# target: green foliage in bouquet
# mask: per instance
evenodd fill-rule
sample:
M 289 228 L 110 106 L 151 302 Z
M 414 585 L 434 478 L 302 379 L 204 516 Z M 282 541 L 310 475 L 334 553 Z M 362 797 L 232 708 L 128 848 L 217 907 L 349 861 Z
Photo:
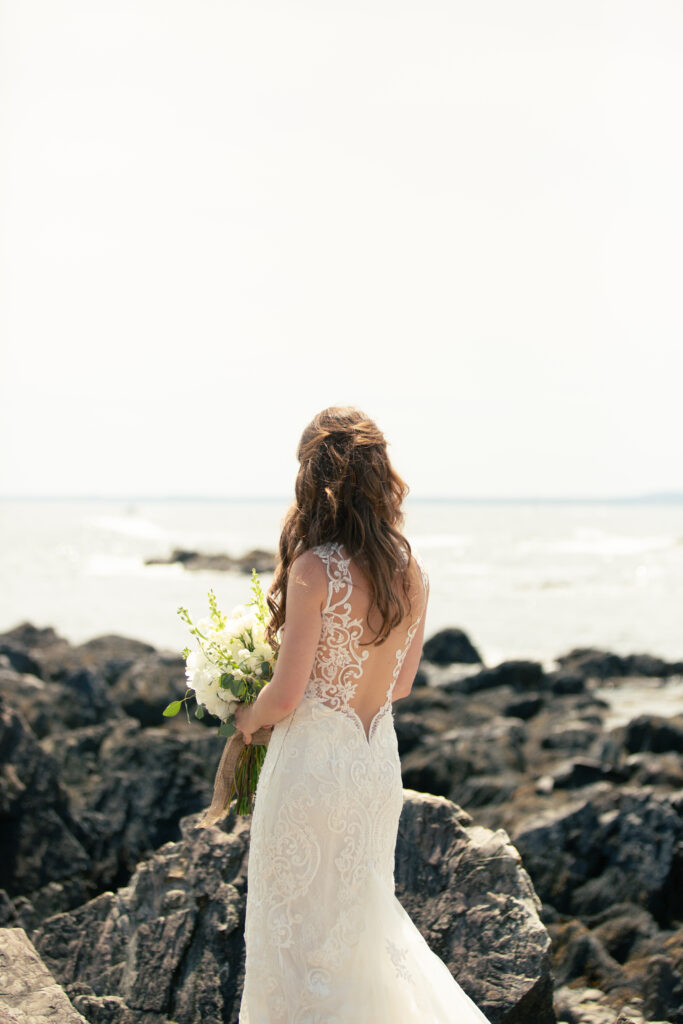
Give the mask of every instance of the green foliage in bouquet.
M 261 690 L 272 678 L 278 654 L 265 639 L 269 611 L 258 574 L 253 568 L 251 579 L 252 598 L 243 606 L 237 606 L 229 617 L 220 610 L 213 589 L 208 592 L 210 616 L 194 624 L 187 609 L 180 605 L 177 612 L 187 624 L 196 644 L 195 649 L 183 648 L 189 685 L 183 698 L 169 703 L 162 713 L 167 717 L 177 716 L 183 704 L 190 722 L 187 703 L 194 696 L 196 701 L 195 716 L 200 719 L 208 712 L 220 720 L 218 735 L 228 737 L 235 733 L 234 712 L 239 703 L 253 704 Z M 259 773 L 268 745 L 253 742 L 244 746 L 237 759 L 234 790 L 237 795 L 237 814 L 251 813 Z

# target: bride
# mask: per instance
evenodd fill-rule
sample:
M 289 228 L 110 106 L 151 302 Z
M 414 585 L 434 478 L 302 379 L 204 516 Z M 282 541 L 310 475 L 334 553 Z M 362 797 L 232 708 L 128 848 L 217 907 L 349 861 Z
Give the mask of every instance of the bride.
M 239 1024 L 490 1024 L 430 947 L 394 894 L 394 856 L 402 798 L 402 780 L 392 702 L 409 694 L 421 655 L 429 584 L 425 568 L 400 530 L 404 520 L 401 505 L 409 489 L 390 464 L 385 439 L 375 423 L 355 407 L 329 407 L 314 417 L 299 439 L 295 501 L 284 519 L 279 548 L 280 559 L 268 596 L 271 640 L 280 629 L 281 642 L 274 676 L 252 705 L 238 707 L 234 721 L 248 743 L 259 728 L 272 727 L 252 812 L 245 929 L 246 966 Z

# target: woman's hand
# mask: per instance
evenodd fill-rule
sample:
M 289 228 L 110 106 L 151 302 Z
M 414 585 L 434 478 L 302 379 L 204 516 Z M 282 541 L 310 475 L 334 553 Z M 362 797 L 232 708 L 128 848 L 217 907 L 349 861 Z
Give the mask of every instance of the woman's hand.
M 264 727 L 269 728 L 269 726 L 262 726 L 258 720 L 257 713 L 255 709 L 255 703 L 249 704 L 240 703 L 236 708 L 234 714 L 234 720 L 236 728 L 243 733 L 246 745 L 251 743 L 253 735 L 259 728 Z

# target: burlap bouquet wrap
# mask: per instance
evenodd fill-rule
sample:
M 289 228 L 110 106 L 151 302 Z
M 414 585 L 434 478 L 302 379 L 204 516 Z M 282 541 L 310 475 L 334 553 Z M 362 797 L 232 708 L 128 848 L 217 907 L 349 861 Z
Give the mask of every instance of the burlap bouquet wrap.
M 246 744 L 243 733 L 237 730 L 226 741 L 215 776 L 212 801 L 199 822 L 195 825 L 195 829 L 204 829 L 210 827 L 226 815 L 229 809 L 229 804 L 235 789 L 235 769 L 239 755 Z M 252 736 L 252 744 L 267 746 L 272 734 L 272 728 L 259 728 Z

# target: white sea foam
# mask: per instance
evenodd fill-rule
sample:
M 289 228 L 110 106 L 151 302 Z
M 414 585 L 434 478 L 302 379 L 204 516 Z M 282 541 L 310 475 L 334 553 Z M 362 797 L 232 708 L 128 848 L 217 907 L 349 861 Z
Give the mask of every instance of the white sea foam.
M 681 506 L 614 506 L 510 505 L 413 502 L 406 507 L 406 534 L 422 555 L 432 584 L 426 623 L 427 636 L 448 625 L 464 629 L 489 665 L 509 657 L 552 659 L 574 647 L 596 646 L 623 654 L 644 651 L 672 660 L 683 658 L 683 545 L 672 541 L 681 535 Z M 248 598 L 249 577 L 234 572 L 189 572 L 180 565 L 144 565 L 146 557 L 167 557 L 174 547 L 238 555 L 255 546 L 275 550 L 287 502 L 136 502 L 132 512 L 125 502 L 0 502 L 0 631 L 26 620 L 53 627 L 75 642 L 103 633 L 119 632 L 180 651 L 186 641 L 186 629 L 177 615 L 177 605 L 185 605 L 196 618 L 207 612 L 207 588 L 213 587 L 222 606 L 231 607 Z M 263 573 L 266 588 L 273 576 Z

